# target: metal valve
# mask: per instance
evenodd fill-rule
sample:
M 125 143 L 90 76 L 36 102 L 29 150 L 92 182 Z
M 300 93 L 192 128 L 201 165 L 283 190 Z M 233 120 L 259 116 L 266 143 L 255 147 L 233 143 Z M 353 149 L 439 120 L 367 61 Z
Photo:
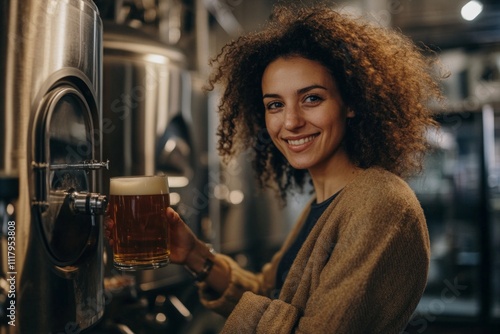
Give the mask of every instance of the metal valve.
M 76 214 L 80 213 L 82 214 L 99 215 L 103 215 L 105 212 L 107 207 L 108 201 L 106 196 L 96 193 L 91 193 L 73 191 L 69 193 L 70 205 L 71 210 Z

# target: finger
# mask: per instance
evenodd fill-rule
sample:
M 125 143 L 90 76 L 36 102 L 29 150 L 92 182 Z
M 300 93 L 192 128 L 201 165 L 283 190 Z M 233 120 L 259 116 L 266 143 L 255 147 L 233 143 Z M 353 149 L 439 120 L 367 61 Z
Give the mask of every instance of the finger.
M 109 217 L 105 217 L 104 222 L 104 227 L 107 229 L 111 229 L 113 228 L 115 223 L 114 220 Z
M 167 220 L 171 223 L 183 223 L 183 221 L 175 210 L 170 207 L 168 207 L 166 211 L 166 216 Z
M 104 233 L 107 239 L 108 237 L 108 239 L 111 238 L 112 232 L 111 230 L 105 229 L 104 228 Z
M 112 232 L 108 230 L 104 230 L 105 239 L 107 240 L 110 246 L 112 246 L 114 242 L 113 238 L 112 237 Z

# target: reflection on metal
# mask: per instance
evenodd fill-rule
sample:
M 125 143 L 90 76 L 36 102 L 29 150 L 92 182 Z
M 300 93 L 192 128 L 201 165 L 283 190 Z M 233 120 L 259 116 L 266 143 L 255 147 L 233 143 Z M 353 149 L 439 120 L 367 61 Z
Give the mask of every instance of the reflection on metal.
M 496 153 L 495 144 L 495 123 L 494 110 L 492 106 L 487 104 L 482 107 L 483 136 L 484 162 L 486 167 L 488 171 L 494 171 L 495 167 L 495 151 Z
M 209 12 L 215 17 L 217 21 L 225 31 L 229 35 L 233 37 L 239 36 L 243 31 L 243 29 L 239 22 L 232 12 L 230 5 L 227 1 L 215 0 L 204 0 L 204 4 Z
M 170 297 L 169 295 L 169 299 L 172 304 L 177 310 L 180 314 L 186 318 L 191 319 L 193 317 L 191 313 L 186 307 L 175 295 L 171 295 Z

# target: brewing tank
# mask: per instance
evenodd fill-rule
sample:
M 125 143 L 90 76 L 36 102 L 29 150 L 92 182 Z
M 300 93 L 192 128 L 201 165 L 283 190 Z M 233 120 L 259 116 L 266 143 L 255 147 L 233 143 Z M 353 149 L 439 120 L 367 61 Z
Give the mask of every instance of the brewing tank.
M 0 0 L 0 164 L 1 204 L 0 261 L 1 267 L 0 288 L 1 317 L 0 332 L 5 333 L 76 333 L 93 325 L 100 319 L 104 311 L 102 215 L 106 207 L 106 197 L 100 194 L 102 168 L 107 168 L 107 162 L 102 159 L 101 144 L 102 114 L 101 84 L 102 78 L 102 23 L 95 5 L 91 0 Z

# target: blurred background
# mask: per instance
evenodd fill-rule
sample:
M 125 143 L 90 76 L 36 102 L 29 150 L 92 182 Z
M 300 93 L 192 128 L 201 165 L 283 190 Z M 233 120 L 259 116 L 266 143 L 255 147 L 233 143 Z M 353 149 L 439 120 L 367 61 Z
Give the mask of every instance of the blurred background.
M 109 160 L 109 169 L 102 172 L 102 181 L 114 176 L 165 172 L 169 174 L 172 204 L 199 237 L 250 270 L 258 270 L 280 246 L 309 196 L 308 192 L 289 196 L 287 207 L 281 208 L 273 193 L 258 188 L 248 155 L 244 154 L 224 166 L 216 153 L 217 91 L 207 93 L 204 88 L 210 70 L 209 59 L 217 54 L 223 45 L 245 32 L 257 30 L 269 17 L 274 1 L 268 0 L 94 0 L 103 21 L 102 58 L 98 63 L 102 66 L 102 157 Z M 425 172 L 409 181 L 421 202 L 425 212 L 431 239 L 432 255 L 427 289 L 405 333 L 500 333 L 500 0 L 347 0 L 331 2 L 331 6 L 343 11 L 364 16 L 377 24 L 398 29 L 418 43 L 423 43 L 435 51 L 451 75 L 442 84 L 448 102 L 446 109 L 434 110 L 442 126 L 440 133 L 429 133 L 429 141 L 435 149 L 426 161 Z M 201 334 L 218 333 L 225 320 L 199 305 L 196 287 L 187 272 L 180 266 L 171 266 L 153 271 L 124 274 L 111 267 L 110 249 L 104 249 L 104 312 L 100 321 L 86 329 L 85 333 L 164 333 Z M 107 183 L 102 183 L 102 193 L 108 193 Z M 315 1 L 301 0 L 306 5 Z

